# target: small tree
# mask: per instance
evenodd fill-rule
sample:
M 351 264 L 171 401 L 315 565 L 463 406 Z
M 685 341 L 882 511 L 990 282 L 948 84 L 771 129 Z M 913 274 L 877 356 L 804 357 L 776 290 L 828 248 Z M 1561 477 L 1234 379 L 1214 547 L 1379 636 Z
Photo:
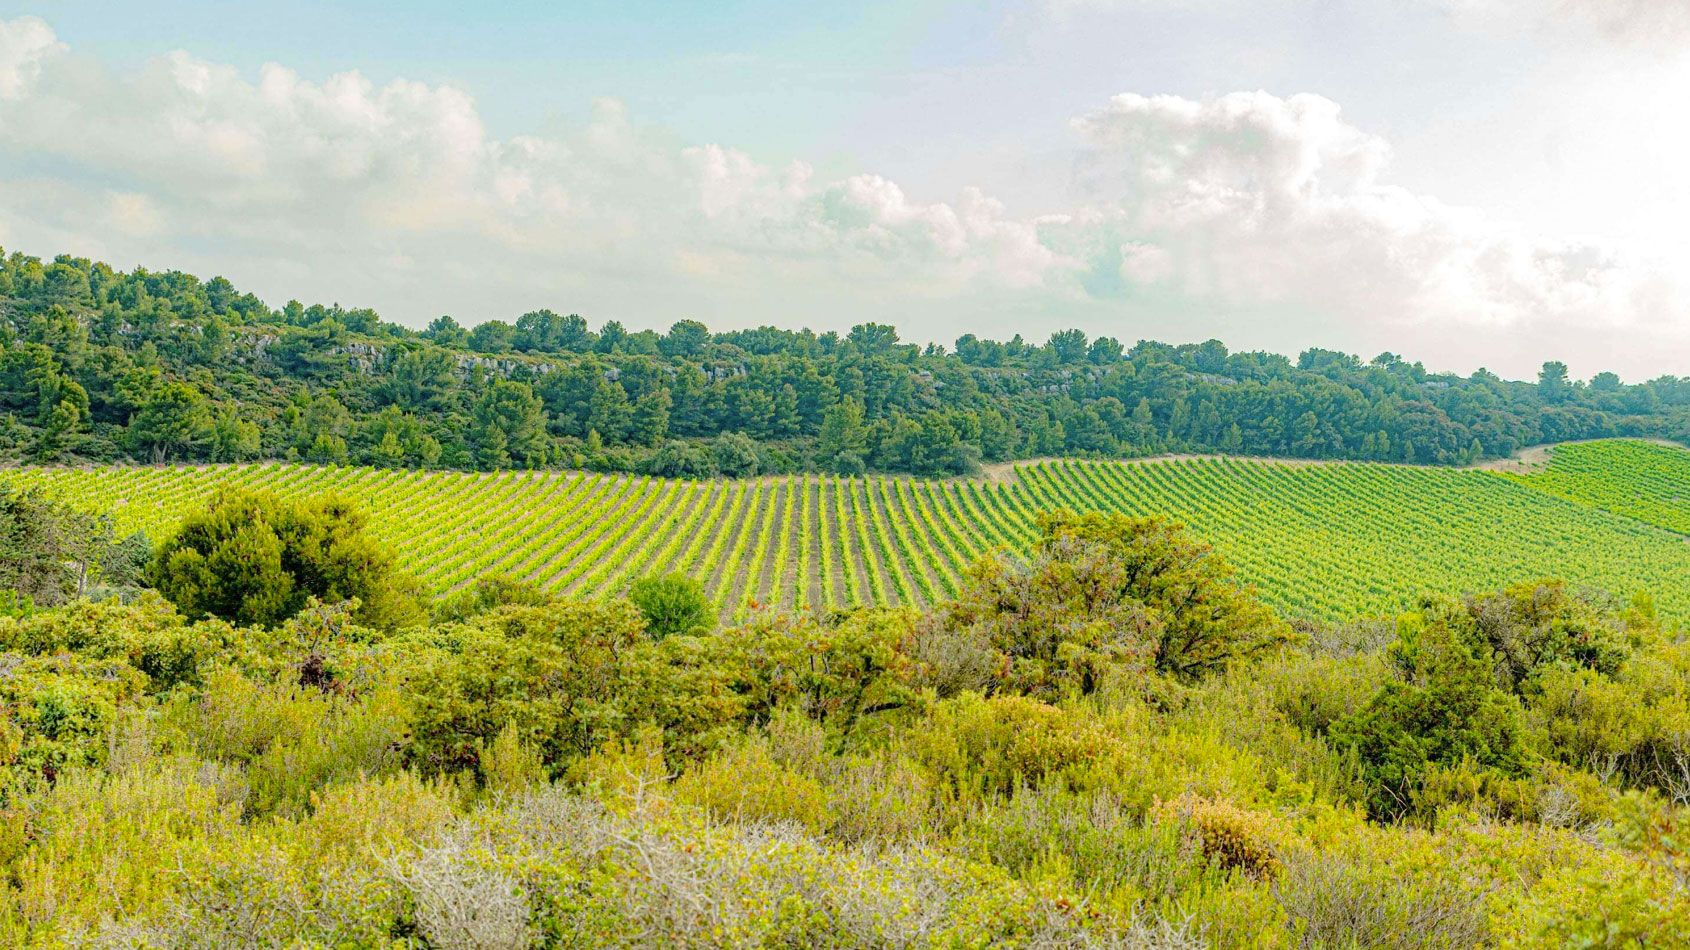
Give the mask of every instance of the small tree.
M 1333 724 L 1328 738 L 1335 747 L 1354 749 L 1368 785 L 1368 808 L 1375 817 L 1398 818 L 1412 812 L 1428 777 L 1438 767 L 1451 767 L 1466 762 L 1507 773 L 1521 768 L 1519 705 L 1515 698 L 1497 687 L 1492 656 L 1462 604 L 1451 599 L 1429 598 L 1418 613 L 1405 615 L 1399 623 L 1399 639 L 1389 653 L 1402 679 L 1388 683 L 1365 707 Z
M 983 560 L 974 568 L 958 597 L 918 627 L 915 648 L 933 676 L 956 685 L 978 689 L 981 650 L 995 656 L 995 687 L 1049 698 L 1071 692 L 1090 693 L 1113 677 L 1142 675 L 1152 670 L 1189 680 L 1265 651 L 1291 638 L 1290 628 L 1232 577 L 1231 567 L 1177 524 L 1162 520 L 1058 511 L 1042 518 L 1040 543 L 1026 562 L 1006 557 Z
M 1235 660 L 1257 656 L 1286 642 L 1294 636 L 1288 625 L 1255 596 L 1254 589 L 1239 582 L 1231 565 L 1208 545 L 1191 536 L 1183 524 L 1160 518 L 1134 518 L 1118 514 L 1091 513 L 1081 514 L 1061 510 L 1041 516 L 1042 549 L 1050 550 L 1068 538 L 1102 546 L 1108 557 L 1120 563 L 1120 580 L 1110 593 L 1122 599 L 1136 601 L 1156 618 L 1158 630 L 1154 664 L 1159 671 L 1187 680 L 1220 670 Z
M 27 600 L 42 607 L 58 605 L 78 596 L 118 592 L 135 584 L 145 559 L 147 541 L 138 534 L 122 540 L 115 538 L 110 518 L 85 514 L 48 499 L 38 488 L 20 492 L 0 484 L 0 591 L 16 591 L 15 604 Z
M 390 557 L 365 532 L 366 516 L 348 501 L 332 494 L 294 503 L 267 494 L 235 491 L 218 494 L 206 512 L 192 516 L 157 550 L 147 577 L 160 592 L 191 617 L 215 616 L 241 624 L 275 625 L 296 614 L 311 597 L 330 603 L 358 599 L 361 604 L 357 617 L 363 623 L 387 628 L 420 619 L 411 583 L 394 572 Z
M 628 598 L 644 616 L 648 633 L 659 639 L 672 635 L 701 632 L 711 627 L 715 609 L 699 581 L 677 574 L 643 577 L 634 582 L 629 589 Z
M 489 575 L 477 579 L 474 584 L 440 598 L 434 603 L 430 618 L 437 623 L 462 621 L 479 614 L 508 605 L 541 606 L 553 599 L 533 583 L 502 575 Z

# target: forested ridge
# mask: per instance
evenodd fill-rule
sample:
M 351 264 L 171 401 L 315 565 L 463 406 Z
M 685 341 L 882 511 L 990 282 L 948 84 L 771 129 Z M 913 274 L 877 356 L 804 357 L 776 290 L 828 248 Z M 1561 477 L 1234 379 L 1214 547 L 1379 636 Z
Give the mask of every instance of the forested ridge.
M 961 338 L 951 347 L 903 344 L 892 327 L 865 321 L 846 334 L 763 328 L 718 333 L 684 318 L 660 334 L 543 310 L 467 328 L 443 315 L 418 332 L 384 321 L 374 311 L 291 302 L 276 310 L 224 279 L 142 270 L 126 273 L 69 255 L 46 261 L 16 253 L 0 257 L 0 459 L 17 462 L 234 461 L 263 458 L 392 466 L 478 469 L 564 467 L 696 477 L 798 471 L 960 474 L 986 462 L 1051 455 L 1126 456 L 1186 452 L 1455 464 L 1508 455 L 1528 444 L 1616 436 L 1690 440 L 1690 378 L 1667 377 L 1628 386 L 1612 373 L 1571 382 L 1562 363 L 1548 363 L 1536 382 L 1436 373 L 1387 352 L 1370 360 L 1315 348 L 1297 356 L 1230 352 L 1218 341 L 1176 346 L 1058 332 L 1042 343 Z

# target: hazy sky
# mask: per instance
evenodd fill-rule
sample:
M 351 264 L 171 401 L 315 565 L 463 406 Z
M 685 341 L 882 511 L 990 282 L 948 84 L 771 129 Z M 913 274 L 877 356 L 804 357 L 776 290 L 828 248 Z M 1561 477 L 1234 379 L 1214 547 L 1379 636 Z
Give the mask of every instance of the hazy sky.
M 0 3 L 0 248 L 226 276 L 276 305 L 289 298 L 367 306 L 412 327 L 444 312 L 470 323 L 544 306 L 643 329 L 691 316 L 720 329 L 768 323 L 838 330 L 868 319 L 896 324 L 907 340 L 950 342 L 961 332 L 1042 340 L 1055 329 L 1182 342 L 1217 337 L 1236 349 L 1394 351 L 1438 369 L 1530 375 L 1544 359 L 1563 358 L 1580 377 L 1611 368 L 1629 379 L 1690 370 L 1690 4 L 1682 0 L 1080 0 L 823 4 L 761 2 L 393 3 L 46 3 Z

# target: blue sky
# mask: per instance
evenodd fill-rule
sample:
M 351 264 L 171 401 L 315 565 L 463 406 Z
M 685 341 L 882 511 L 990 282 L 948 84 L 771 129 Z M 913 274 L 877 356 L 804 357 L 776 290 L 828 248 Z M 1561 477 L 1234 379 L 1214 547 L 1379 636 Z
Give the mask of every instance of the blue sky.
M 255 5 L 167 0 L 133 16 L 113 10 L 113 4 L 68 2 L 14 8 L 15 14 L 35 13 L 50 21 L 63 41 L 112 63 L 136 68 L 164 51 L 183 49 L 203 58 L 252 70 L 276 61 L 315 77 L 356 69 L 379 83 L 401 78 L 453 85 L 473 92 L 492 133 L 504 137 L 587 116 L 593 99 L 614 95 L 648 121 L 665 124 L 687 138 L 729 137 L 757 150 L 799 152 L 832 140 L 835 117 L 859 111 L 924 60 L 968 52 L 939 34 L 937 26 L 957 22 L 955 6 L 929 0 L 849 5 L 757 2 L 679 3 L 636 0 L 553 3 L 517 2 L 489 4 L 411 2 L 399 14 L 392 4 L 321 2 Z
M 1236 347 L 1293 351 L 1311 345 L 1405 353 L 1438 368 L 1529 374 L 1542 359 L 1565 358 L 1577 373 L 1690 374 L 1689 183 L 1690 10 L 1677 0 L 1038 0 L 1026 2 L 414 4 L 302 3 L 263 6 L 169 0 L 144 7 L 95 3 L 0 4 L 0 247 L 42 255 L 66 251 L 114 262 L 224 274 L 277 303 L 290 297 L 368 305 L 413 326 L 446 311 L 470 323 L 542 306 L 657 328 L 688 316 L 722 327 L 767 323 L 840 329 L 869 318 L 897 323 L 906 338 L 947 342 L 962 332 L 1041 337 L 1069 325 L 1130 340 L 1220 338 Z

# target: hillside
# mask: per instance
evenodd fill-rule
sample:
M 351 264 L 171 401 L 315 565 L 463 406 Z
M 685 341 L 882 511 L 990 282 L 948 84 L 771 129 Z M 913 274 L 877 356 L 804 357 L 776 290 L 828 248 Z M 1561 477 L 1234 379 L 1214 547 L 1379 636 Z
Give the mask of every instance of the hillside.
M 1045 456 L 1116 458 L 1201 453 L 1457 465 L 1507 456 L 1531 444 L 1620 436 L 1690 440 L 1690 380 L 1668 376 L 1625 385 L 1613 372 L 1576 382 L 1560 362 L 1545 363 L 1536 381 L 1437 372 L 1390 352 L 1369 359 L 1314 347 L 1296 355 L 1231 351 L 1217 339 L 1198 343 L 1127 342 L 1063 329 L 1043 340 L 986 340 L 967 333 L 949 345 L 903 343 L 892 326 L 864 322 L 843 333 L 769 327 L 715 332 L 694 320 L 653 317 L 661 332 L 540 310 L 466 327 L 443 315 L 421 330 L 399 326 L 366 309 L 288 303 L 275 309 L 222 279 L 143 270 L 128 273 L 68 255 L 49 262 L 17 253 L 0 257 L 0 461 L 42 463 L 287 461 L 456 470 L 585 469 L 693 478 L 793 473 L 959 475 L 982 465 Z
M 1609 441 L 1593 443 L 1573 443 L 1552 448 L 1549 466 L 1532 472 L 1512 475 L 1519 483 L 1575 502 L 1619 514 L 1684 535 L 1690 535 L 1690 455 L 1681 447 L 1636 441 Z
M 120 527 L 157 537 L 221 486 L 243 486 L 295 496 L 335 489 L 362 502 L 407 567 L 441 590 L 493 572 L 531 579 L 558 593 L 613 594 L 642 574 L 675 570 L 701 579 L 729 619 L 755 603 L 790 608 L 893 603 L 930 604 L 951 596 L 968 565 L 997 546 L 1021 551 L 1034 538 L 1036 512 L 1061 507 L 1168 516 L 1185 522 L 1231 560 L 1272 605 L 1293 616 L 1332 620 L 1403 607 L 1425 591 L 1494 588 L 1532 577 L 1557 576 L 1625 596 L 1649 591 L 1668 615 L 1690 618 L 1690 545 L 1672 531 L 1690 520 L 1690 509 L 1679 495 L 1690 482 L 1690 451 L 1626 442 L 1562 447 L 1542 476 L 1516 477 L 1493 472 L 1369 464 L 1303 465 L 1221 458 L 1129 463 L 1048 460 L 1018 469 L 1014 480 L 987 481 L 818 476 L 696 481 L 579 473 L 515 472 L 473 474 L 286 465 L 13 470 L 2 477 L 114 516 Z M 1604 468 L 1620 456 L 1649 464 Z

